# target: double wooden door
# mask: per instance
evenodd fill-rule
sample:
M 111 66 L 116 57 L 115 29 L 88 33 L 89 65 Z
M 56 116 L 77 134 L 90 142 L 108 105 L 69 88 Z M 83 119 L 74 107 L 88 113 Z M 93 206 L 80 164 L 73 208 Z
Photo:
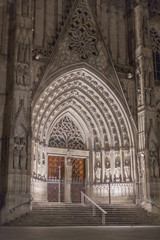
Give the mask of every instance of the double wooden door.
M 51 202 L 57 202 L 59 201 L 64 202 L 65 198 L 64 194 L 65 184 L 65 161 L 64 157 L 54 156 L 48 156 L 48 201 Z M 71 158 L 72 170 L 72 178 L 70 183 L 71 185 L 70 189 L 71 189 L 69 194 L 71 194 L 71 201 L 74 202 L 80 202 L 80 191 L 84 191 L 85 169 L 85 159 L 77 158 Z

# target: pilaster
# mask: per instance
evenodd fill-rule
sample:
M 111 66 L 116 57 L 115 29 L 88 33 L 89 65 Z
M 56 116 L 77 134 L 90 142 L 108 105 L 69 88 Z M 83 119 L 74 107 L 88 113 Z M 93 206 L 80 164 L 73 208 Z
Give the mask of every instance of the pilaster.
M 150 189 L 151 172 L 150 169 L 151 162 L 150 155 L 150 145 L 153 139 L 151 136 L 151 132 L 155 126 L 155 121 L 154 88 L 154 81 L 152 59 L 152 52 L 150 40 L 149 35 L 149 23 L 148 25 L 149 18 L 147 1 L 135 1 L 134 11 L 135 27 L 135 54 L 136 68 L 137 90 L 137 102 L 138 124 L 138 151 L 140 171 L 139 175 L 141 176 L 140 183 L 142 194 L 143 192 L 141 201 L 145 201 L 151 198 Z
M 20 0 L 15 1 L 11 1 L 9 6 L 10 10 L 10 19 L 9 34 L 8 47 L 9 57 L 7 69 L 7 91 L 8 97 L 6 101 L 6 115 L 7 119 L 4 119 L 4 128 L 7 130 L 2 134 L 9 139 L 5 155 L 7 172 L 6 173 L 6 183 L 7 181 L 6 190 L 6 222 L 21 215 L 21 212 L 25 213 L 29 211 L 31 207 L 27 206 L 18 208 L 14 213 L 10 214 L 9 210 L 14 207 L 30 200 L 30 185 L 31 163 L 31 132 L 30 91 L 30 75 L 31 57 L 32 35 L 31 3 L 31 0 L 26 1 Z

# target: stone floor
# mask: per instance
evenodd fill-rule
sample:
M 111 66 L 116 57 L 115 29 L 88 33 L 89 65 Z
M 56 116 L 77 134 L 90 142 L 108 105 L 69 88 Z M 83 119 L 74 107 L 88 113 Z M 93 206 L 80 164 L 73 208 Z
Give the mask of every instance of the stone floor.
M 49 240 L 73 240 L 71 239 L 80 240 L 135 240 L 160 240 L 160 226 L 158 227 L 142 226 L 134 227 L 129 227 L 0 227 L 0 240 L 42 240 L 40 239 Z

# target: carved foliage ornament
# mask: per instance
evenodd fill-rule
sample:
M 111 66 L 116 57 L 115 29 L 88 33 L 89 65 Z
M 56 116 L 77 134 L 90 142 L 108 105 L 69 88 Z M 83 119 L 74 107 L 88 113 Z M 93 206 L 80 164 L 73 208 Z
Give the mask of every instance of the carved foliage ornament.
M 54 127 L 50 137 L 49 144 L 50 147 L 66 148 L 73 149 L 84 149 L 83 139 L 79 130 L 72 120 L 67 116 L 66 116 L 60 120 Z
M 95 27 L 91 17 L 89 13 L 88 14 L 88 9 L 84 0 L 81 0 L 73 16 L 71 25 L 70 26 L 69 31 L 68 33 L 70 38 L 69 49 L 74 51 L 79 54 L 82 60 L 86 60 L 90 55 L 98 56 L 98 52 L 96 48 L 96 44 L 98 40 L 98 39 Z
M 160 54 L 160 35 L 158 35 L 158 34 L 154 28 L 151 28 L 150 32 L 152 40 L 152 48 L 153 52 L 155 52 L 156 54 L 156 52 Z

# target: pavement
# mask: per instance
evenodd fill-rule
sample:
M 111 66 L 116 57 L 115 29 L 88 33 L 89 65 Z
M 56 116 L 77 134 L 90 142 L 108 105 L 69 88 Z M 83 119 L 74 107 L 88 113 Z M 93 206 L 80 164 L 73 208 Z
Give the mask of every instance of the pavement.
M 112 240 L 160 240 L 160 226 L 131 226 L 115 227 L 111 226 L 81 227 L 8 227 L 0 226 L 0 240 L 74 240 Z

